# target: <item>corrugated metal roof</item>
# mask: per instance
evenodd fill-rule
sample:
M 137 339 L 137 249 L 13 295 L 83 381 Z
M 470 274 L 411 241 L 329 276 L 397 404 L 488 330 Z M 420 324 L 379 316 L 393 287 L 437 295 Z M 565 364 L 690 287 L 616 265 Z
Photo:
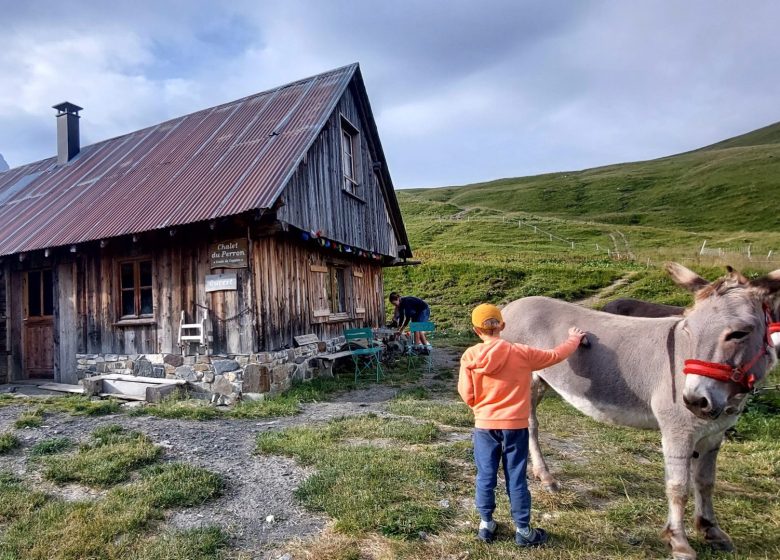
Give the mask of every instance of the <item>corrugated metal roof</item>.
M 66 245 L 208 220 L 272 206 L 284 188 L 284 183 L 318 135 L 358 68 L 354 64 L 229 103 L 197 112 L 122 136 L 84 147 L 68 164 L 60 167 L 54 157 L 0 173 L 0 255 Z

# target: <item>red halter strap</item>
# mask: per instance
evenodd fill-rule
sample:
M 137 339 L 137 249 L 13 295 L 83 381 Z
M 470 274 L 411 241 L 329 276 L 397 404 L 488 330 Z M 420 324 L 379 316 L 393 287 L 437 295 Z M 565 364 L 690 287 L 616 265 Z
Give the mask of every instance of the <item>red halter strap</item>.
M 772 318 L 773 319 L 769 305 L 764 304 L 764 309 L 767 325 L 767 343 L 771 346 L 775 346 L 771 335 L 776 333 L 780 333 L 780 322 L 773 322 Z
M 707 362 L 693 359 L 685 360 L 683 374 L 693 374 L 711 378 L 723 382 L 734 382 L 752 390 L 756 380 L 756 376 L 751 371 L 758 361 L 768 352 L 768 348 L 773 345 L 771 337 L 772 332 L 780 332 L 780 323 L 772 321 L 770 310 L 768 306 L 764 304 L 764 309 L 766 328 L 766 343 L 758 353 L 748 362 L 740 366 L 733 366 L 723 363 Z

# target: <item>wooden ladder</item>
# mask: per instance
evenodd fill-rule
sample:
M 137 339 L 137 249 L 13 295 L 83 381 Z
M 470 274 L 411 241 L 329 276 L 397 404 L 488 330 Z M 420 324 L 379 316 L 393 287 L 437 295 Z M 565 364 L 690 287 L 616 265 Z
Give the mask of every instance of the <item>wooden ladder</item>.
M 189 345 L 194 342 L 205 348 L 206 355 L 208 355 L 208 338 L 206 332 L 206 326 L 208 319 L 208 310 L 204 310 L 204 315 L 200 323 L 185 323 L 185 313 L 182 309 L 179 329 L 178 340 L 178 344 L 181 350 L 182 355 L 184 356 Z

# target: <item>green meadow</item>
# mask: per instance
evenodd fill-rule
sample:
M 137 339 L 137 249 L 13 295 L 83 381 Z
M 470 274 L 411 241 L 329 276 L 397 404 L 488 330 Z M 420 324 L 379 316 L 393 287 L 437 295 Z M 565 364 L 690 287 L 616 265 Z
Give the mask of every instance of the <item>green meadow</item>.
M 661 267 L 665 261 L 675 260 L 714 280 L 728 263 L 752 276 L 780 267 L 780 219 L 774 202 L 780 195 L 780 123 L 697 151 L 645 162 L 629 163 L 580 171 L 501 180 L 465 186 L 398 191 L 398 195 L 414 254 L 421 265 L 391 269 L 386 272 L 386 290 L 418 295 L 431 303 L 435 322 L 450 333 L 465 330 L 468 309 L 484 300 L 501 304 L 524 296 L 543 295 L 575 302 L 593 296 L 622 278 L 626 280 L 606 297 L 593 303 L 597 306 L 614 297 L 634 297 L 683 306 L 691 299 L 668 280 Z

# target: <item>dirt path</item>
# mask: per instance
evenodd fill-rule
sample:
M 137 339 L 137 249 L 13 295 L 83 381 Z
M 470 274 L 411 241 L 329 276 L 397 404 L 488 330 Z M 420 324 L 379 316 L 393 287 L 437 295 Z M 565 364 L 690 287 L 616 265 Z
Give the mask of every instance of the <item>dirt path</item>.
M 297 416 L 263 420 L 222 420 L 198 421 L 161 419 L 149 416 L 133 417 L 121 413 L 102 417 L 75 417 L 64 414 L 47 414 L 43 427 L 14 430 L 13 424 L 26 407 L 10 406 L 0 408 L 0 433 L 12 430 L 23 443 L 22 449 L 8 455 L 0 456 L 0 469 L 31 477 L 41 489 L 67 499 L 95 499 L 101 492 L 74 485 L 64 487 L 51 485 L 40 480 L 36 473 L 37 468 L 26 460 L 28 448 L 41 440 L 56 437 L 66 437 L 76 441 L 86 441 L 94 429 L 109 424 L 118 424 L 128 429 L 143 432 L 166 450 L 164 459 L 195 464 L 221 474 L 228 483 L 224 495 L 201 506 L 172 512 L 168 520 L 173 527 L 180 528 L 220 525 L 234 536 L 233 546 L 242 551 L 251 552 L 251 557 L 264 560 L 278 557 L 278 547 L 292 538 L 309 536 L 320 531 L 327 520 L 302 508 L 294 499 L 293 492 L 310 473 L 288 458 L 253 454 L 257 433 L 325 421 L 335 418 L 370 413 L 386 415 L 386 403 L 398 393 L 399 389 L 383 385 L 374 385 L 337 395 L 327 402 L 305 404 Z M 451 352 L 438 349 L 434 352 L 434 369 L 420 383 L 425 386 L 441 386 L 441 381 L 432 381 L 432 374 L 442 367 L 456 367 L 458 356 Z M 273 522 L 265 521 L 273 515 Z
M 637 272 L 630 272 L 590 297 L 574 302 L 582 306 L 592 308 L 597 306 L 605 299 L 612 295 L 618 288 L 627 284 L 636 276 Z

